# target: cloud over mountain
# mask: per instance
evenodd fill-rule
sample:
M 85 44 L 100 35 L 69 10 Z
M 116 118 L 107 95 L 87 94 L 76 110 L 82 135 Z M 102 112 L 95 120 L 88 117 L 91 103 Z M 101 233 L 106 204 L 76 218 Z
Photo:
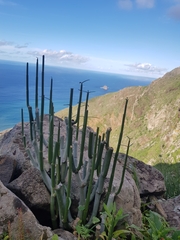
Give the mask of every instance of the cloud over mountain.
M 163 74 L 166 70 L 165 68 L 161 68 L 151 65 L 153 64 L 147 63 L 136 63 L 134 64 L 127 64 L 124 66 L 128 66 L 130 70 L 131 69 L 132 69 L 138 72 L 146 72 L 158 74 Z

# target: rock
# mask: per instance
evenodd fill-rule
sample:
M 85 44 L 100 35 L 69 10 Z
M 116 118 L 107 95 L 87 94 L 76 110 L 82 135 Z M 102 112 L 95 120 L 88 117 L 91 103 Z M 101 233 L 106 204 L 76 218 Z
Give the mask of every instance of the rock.
M 15 195 L 3 185 L 1 181 L 0 182 L 0 225 L 3 229 L 3 230 L 7 232 L 9 227 L 9 235 L 10 233 L 12 239 L 21 239 L 21 235 L 25 236 L 24 237 L 23 239 L 44 239 L 49 240 L 52 238 L 53 234 L 50 228 L 48 227 L 41 226 L 37 221 L 34 215 L 33 214 L 23 202 Z
M 164 210 L 162 206 L 161 201 L 160 201 L 154 196 L 150 196 L 148 200 L 149 201 L 151 202 L 149 203 L 148 204 L 148 208 L 150 208 L 150 210 L 154 211 L 161 215 L 166 221 L 167 219 L 167 215 Z
M 61 229 L 57 229 L 53 230 L 53 233 L 58 235 L 59 237 L 63 237 L 64 240 L 77 240 L 77 238 L 71 233 L 65 230 Z
M 16 179 L 6 186 L 15 194 L 29 207 L 36 217 L 40 223 L 47 226 L 47 225 L 51 226 L 50 207 L 50 194 L 45 186 L 43 181 L 39 170 L 33 167 L 31 167 L 31 168 L 25 171 Z
M 134 180 L 131 175 L 128 171 L 125 171 L 125 173 L 123 185 L 121 191 L 117 196 L 115 200 L 117 209 L 118 211 L 121 207 L 123 209 L 123 213 L 129 215 L 126 219 L 129 225 L 134 224 L 140 227 L 142 224 L 142 216 L 140 208 L 141 206 L 141 200 L 140 198 L 138 189 Z M 118 190 L 119 184 L 120 186 L 120 181 L 122 174 L 122 165 L 118 162 L 117 162 L 113 184 Z M 106 183 L 105 187 L 108 188 L 109 183 L 106 179 Z M 112 167 L 112 163 L 111 165 L 110 169 Z M 111 170 L 109 173 L 110 174 Z
M 162 196 L 165 193 L 166 189 L 164 178 L 161 172 L 157 170 L 157 169 L 138 160 L 134 158 L 129 156 L 128 158 L 127 167 L 128 172 L 130 173 L 136 182 L 137 185 L 139 190 L 140 196 L 143 197 L 150 195 L 158 196 Z M 121 153 L 120 153 L 118 157 L 118 161 L 123 165 L 124 164 L 125 154 Z
M 30 160 L 27 153 L 26 152 L 23 145 L 22 138 L 21 128 L 21 124 L 20 123 L 16 125 L 15 124 L 14 128 L 9 131 L 5 133 L 0 141 L 0 155 L 3 156 L 8 156 L 16 160 L 17 164 L 17 170 L 21 173 L 26 170 L 31 166 Z M 26 133 L 28 137 L 29 133 L 27 132 L 29 128 L 29 124 L 25 123 Z M 27 137 L 27 144 L 29 144 L 29 141 Z
M 171 227 L 175 227 L 180 230 L 180 195 L 178 196 L 177 197 L 166 200 L 162 200 L 160 201 L 165 213 L 166 213 L 167 217 L 167 221 Z
M 16 173 L 16 168 L 17 164 L 16 160 L 10 156 L 2 155 L 4 156 L 0 156 L 0 180 L 4 183 L 2 184 L 7 185 L 13 178 L 16 174 L 15 171 Z

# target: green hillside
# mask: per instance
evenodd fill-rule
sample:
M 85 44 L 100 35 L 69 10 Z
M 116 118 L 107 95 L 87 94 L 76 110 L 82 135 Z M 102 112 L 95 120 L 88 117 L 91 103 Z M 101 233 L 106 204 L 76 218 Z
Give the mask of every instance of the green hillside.
M 176 68 L 162 77 L 152 82 L 149 86 L 143 87 L 132 87 L 126 88 L 117 92 L 106 94 L 102 96 L 94 98 L 89 101 L 89 120 L 88 125 L 94 129 L 99 126 L 101 132 L 105 132 L 108 126 L 112 128 L 111 141 L 111 146 L 116 146 L 121 124 L 122 114 L 124 108 L 125 98 L 129 99 L 125 129 L 123 144 L 126 145 L 126 136 L 130 137 L 133 144 L 130 151 L 130 155 L 139 159 L 145 162 L 152 163 L 159 161 L 164 162 L 176 162 L 180 160 L 180 68 Z M 55 114 L 62 118 L 67 115 L 67 109 L 66 109 Z M 125 149 L 122 145 L 121 151 L 125 151 Z M 75 115 L 76 105 L 73 110 Z

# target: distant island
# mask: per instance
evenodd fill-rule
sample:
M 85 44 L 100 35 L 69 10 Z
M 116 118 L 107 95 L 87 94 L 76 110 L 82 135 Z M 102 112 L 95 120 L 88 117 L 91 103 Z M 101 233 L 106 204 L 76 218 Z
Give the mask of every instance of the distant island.
M 100 88 L 106 90 L 109 88 L 107 87 L 109 86 L 105 85 Z

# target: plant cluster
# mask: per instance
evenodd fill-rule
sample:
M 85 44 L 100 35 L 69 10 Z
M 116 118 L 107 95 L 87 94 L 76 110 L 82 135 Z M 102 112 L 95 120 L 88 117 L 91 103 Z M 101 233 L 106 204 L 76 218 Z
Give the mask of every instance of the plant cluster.
M 113 186 L 113 181 L 118 155 L 122 140 L 128 99 L 126 99 L 119 137 L 110 175 L 109 186 L 105 195 L 104 199 L 103 210 L 99 212 L 100 201 L 103 194 L 104 182 L 108 172 L 112 158 L 113 148 L 109 144 L 111 129 L 107 129 L 106 133 L 101 136 L 97 127 L 96 132 L 91 131 L 87 132 L 88 106 L 89 92 L 87 92 L 84 110 L 82 134 L 79 134 L 80 122 L 80 115 L 82 104 L 83 85 L 85 81 L 80 83 L 80 91 L 76 119 L 72 120 L 73 88 L 70 92 L 69 110 L 68 117 L 65 118 L 66 130 L 66 137 L 61 135 L 61 126 L 59 122 L 57 135 L 54 130 L 54 107 L 52 99 L 53 87 L 53 80 L 51 80 L 49 103 L 49 137 L 47 143 L 44 137 L 43 125 L 44 115 L 44 102 L 45 98 L 44 91 L 44 57 L 43 55 L 42 66 L 41 93 L 41 109 L 38 108 L 38 58 L 36 64 L 35 110 L 35 118 L 33 115 L 33 110 L 29 103 L 29 71 L 27 62 L 26 77 L 26 101 L 29 114 L 30 138 L 34 149 L 32 152 L 28 146 L 24 129 L 24 123 L 23 110 L 21 110 L 22 124 L 22 137 L 25 147 L 34 166 L 40 170 L 43 180 L 51 194 L 50 210 L 53 228 L 59 227 L 73 231 L 79 240 L 84 239 L 108 240 L 115 239 L 150 240 L 175 240 L 180 239 L 180 232 L 174 228 L 170 228 L 165 220 L 157 213 L 150 211 L 145 213 L 143 217 L 143 226 L 140 228 L 134 225 L 129 226 L 125 224 L 125 228 L 117 229 L 117 224 L 120 222 L 124 223 L 124 219 L 128 215 L 124 215 L 123 209 L 116 209 L 115 198 L 121 191 L 123 184 L 127 160 L 130 144 L 130 138 L 128 141 L 125 161 L 120 183 L 117 189 Z M 73 217 L 71 210 L 71 188 L 73 173 L 79 185 L 80 198 L 77 216 Z M 43 154 L 44 148 L 48 148 L 48 161 L 50 168 L 50 174 L 45 171 Z M 23 227 L 22 215 L 19 211 L 19 239 L 25 239 L 25 235 Z M 7 232 L 4 232 L 0 239 L 6 240 L 9 239 L 13 240 L 11 233 L 10 224 Z M 87 137 L 87 133 L 89 134 L 88 139 L 88 156 L 86 160 L 84 155 L 85 141 Z M 55 240 L 59 238 L 56 234 L 51 238 Z M 78 142 L 80 142 L 80 153 L 78 153 Z M 95 173 L 97 177 L 96 182 L 94 178 Z M 91 204 L 92 211 L 88 211 Z
M 120 192 L 123 184 L 127 160 L 128 153 L 130 145 L 130 138 L 128 141 L 125 162 L 120 183 L 115 190 L 113 182 L 118 155 L 122 141 L 128 98 L 125 102 L 124 111 L 117 147 L 114 158 L 112 156 L 113 152 L 113 148 L 109 146 L 111 128 L 107 129 L 106 133 L 100 136 L 98 127 L 96 131 L 87 131 L 88 110 L 89 90 L 86 94 L 86 100 L 84 106 L 84 110 L 82 134 L 79 134 L 80 111 L 82 106 L 83 82 L 80 83 L 80 89 L 78 107 L 75 121 L 72 117 L 73 93 L 73 89 L 70 90 L 69 110 L 68 117 L 65 118 L 66 130 L 66 136 L 61 136 L 61 126 L 59 121 L 58 131 L 56 134 L 54 130 L 54 107 L 52 99 L 53 91 L 53 80 L 51 79 L 49 102 L 49 137 L 47 143 L 44 137 L 43 125 L 44 115 L 44 102 L 45 98 L 44 91 L 44 55 L 42 61 L 41 97 L 41 106 L 39 111 L 38 104 L 38 58 L 36 64 L 35 106 L 35 118 L 29 102 L 29 68 L 27 62 L 26 73 L 26 101 L 29 114 L 30 136 L 33 149 L 33 153 L 28 147 L 26 141 L 26 137 L 24 133 L 24 124 L 23 109 L 21 110 L 22 124 L 22 137 L 25 147 L 34 166 L 40 170 L 43 180 L 51 194 L 50 210 L 53 228 L 59 227 L 70 230 L 74 229 L 78 230 L 77 219 L 80 220 L 81 229 L 94 226 L 94 219 L 98 216 L 100 201 L 104 192 L 104 182 L 109 170 L 111 169 L 109 184 L 104 201 L 108 206 Z M 71 211 L 71 203 L 72 177 L 73 173 L 79 184 L 79 190 L 80 196 L 78 212 L 75 218 Z M 48 148 L 48 161 L 50 168 L 50 174 L 47 173 L 44 166 L 43 152 L 44 148 Z M 88 158 L 84 156 L 85 141 L 88 136 Z M 80 142 L 80 152 L 78 152 L 78 142 Z M 112 168 L 110 166 L 112 158 L 113 159 Z M 94 175 L 97 175 L 97 180 L 94 180 Z M 91 204 L 92 211 L 88 211 Z

